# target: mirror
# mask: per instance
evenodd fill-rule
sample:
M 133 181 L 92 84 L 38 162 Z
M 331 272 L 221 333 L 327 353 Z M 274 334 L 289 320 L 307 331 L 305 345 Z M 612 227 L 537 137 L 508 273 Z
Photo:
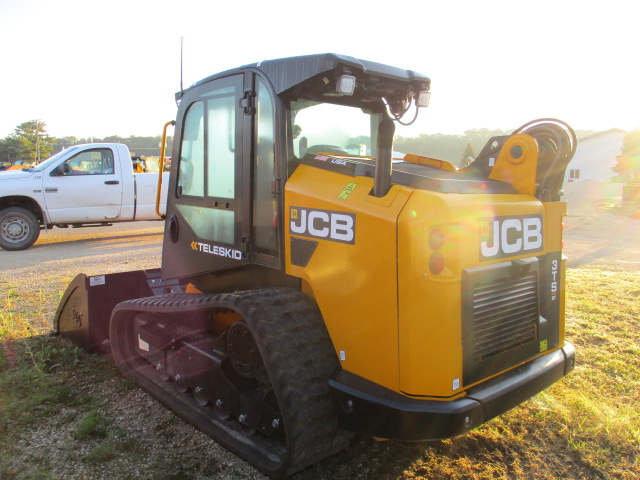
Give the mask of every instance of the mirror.
M 68 164 L 66 163 L 62 163 L 55 169 L 51 172 L 52 177 L 53 176 L 62 176 L 67 174 L 70 172 L 70 168 Z

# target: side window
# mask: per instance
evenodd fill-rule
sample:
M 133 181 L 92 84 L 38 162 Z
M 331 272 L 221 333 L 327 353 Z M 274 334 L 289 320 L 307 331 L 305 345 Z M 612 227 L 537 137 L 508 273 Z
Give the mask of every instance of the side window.
M 207 94 L 208 136 L 208 187 L 207 196 L 212 197 L 231 199 L 235 197 L 235 169 L 236 147 L 235 143 L 236 137 L 236 91 L 234 87 L 225 87 L 213 91 Z
M 254 193 L 254 230 L 255 246 L 261 250 L 273 251 L 277 250 L 276 215 L 276 201 L 272 183 L 275 177 L 274 170 L 275 155 L 274 148 L 274 109 L 271 97 L 267 88 L 263 81 L 257 78 L 257 97 L 256 102 L 257 106 L 254 145 L 255 158 Z
M 196 102 L 190 108 L 187 113 L 183 128 L 179 170 L 177 186 L 179 196 L 184 195 L 202 197 L 204 193 L 204 111 L 203 102 Z
M 68 159 L 65 163 L 68 167 L 68 171 L 64 174 L 65 176 L 84 175 L 103 175 L 115 173 L 115 169 L 113 153 L 111 149 L 96 149 L 82 152 Z
M 240 187 L 241 174 L 238 168 L 239 162 L 242 158 L 240 147 L 236 148 L 237 143 L 241 146 L 242 116 L 238 114 L 239 103 L 242 93 L 243 77 L 239 75 L 216 80 L 207 85 L 199 100 L 189 106 L 183 123 L 176 193 L 178 197 L 188 197 L 184 203 L 179 202 L 175 205 L 197 237 L 218 243 L 235 244 L 239 239 L 237 228 L 241 213 L 241 202 L 236 199 L 237 191 Z

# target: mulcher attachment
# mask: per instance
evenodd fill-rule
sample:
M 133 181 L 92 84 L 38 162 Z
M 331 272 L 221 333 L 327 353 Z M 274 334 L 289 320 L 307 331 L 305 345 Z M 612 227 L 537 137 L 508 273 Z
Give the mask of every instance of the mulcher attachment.
M 181 292 L 185 289 L 176 281 L 162 281 L 160 277 L 160 269 L 153 269 L 92 276 L 88 276 L 82 273 L 77 275 L 68 286 L 60 302 L 54 318 L 54 333 L 67 338 L 89 352 L 109 353 L 109 324 L 112 311 L 117 304 L 126 300 L 173 292 Z
M 339 367 L 333 347 L 317 307 L 299 292 L 285 289 L 266 289 L 230 294 L 172 294 L 126 301 L 117 305 L 113 312 L 110 329 L 112 353 L 116 364 L 124 374 L 192 424 L 269 475 L 276 477 L 289 475 L 344 448 L 349 437 L 339 430 L 328 388 L 328 380 Z

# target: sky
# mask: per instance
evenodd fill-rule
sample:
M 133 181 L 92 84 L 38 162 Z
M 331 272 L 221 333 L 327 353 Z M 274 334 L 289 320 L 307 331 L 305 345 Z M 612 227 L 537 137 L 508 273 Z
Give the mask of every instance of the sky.
M 473 128 L 514 129 L 531 120 L 544 117 L 560 118 L 577 130 L 640 129 L 640 7 L 634 0 L 597 2 L 566 0 L 511 1 L 399 0 L 380 2 L 355 0 L 316 2 L 280 0 L 245 0 L 241 2 L 141 0 L 0 0 L 0 139 L 12 133 L 18 124 L 36 119 L 46 122 L 48 134 L 58 137 L 160 136 L 164 123 L 176 117 L 175 92 L 180 89 L 180 42 L 183 37 L 183 83 L 185 87 L 216 72 L 267 59 L 327 52 L 343 54 L 416 71 L 431 77 L 431 103 L 411 128 L 395 132 L 407 136 L 428 133 L 460 134 Z

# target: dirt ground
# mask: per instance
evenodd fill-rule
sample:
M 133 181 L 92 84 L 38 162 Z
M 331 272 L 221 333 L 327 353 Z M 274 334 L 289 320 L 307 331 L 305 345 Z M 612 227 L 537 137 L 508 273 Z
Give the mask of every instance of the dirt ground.
M 13 270 L 28 267 L 35 267 L 40 264 L 45 265 L 51 262 L 76 259 L 81 262 L 84 257 L 100 258 L 105 262 L 120 254 L 135 255 L 139 250 L 157 247 L 158 251 L 141 253 L 142 256 L 154 257 L 158 259 L 158 266 L 164 226 L 163 221 L 146 221 L 144 222 L 128 222 L 118 223 L 108 226 L 60 229 L 56 227 L 46 231 L 42 231 L 36 243 L 28 249 L 20 252 L 9 252 L 0 249 L 0 271 Z
M 73 380 L 77 395 L 88 395 L 101 401 L 101 411 L 113 422 L 111 427 L 123 431 L 133 447 L 120 451 L 118 458 L 99 464 L 86 462 L 86 455 L 96 442 L 81 443 L 74 439 L 74 421 L 85 413 L 81 408 L 71 407 L 44 421 L 22 437 L 0 460 L 0 464 L 7 461 L 8 469 L 24 472 L 12 478 L 73 479 L 110 479 L 131 478 L 155 480 L 242 479 L 266 479 L 263 475 L 161 406 L 158 402 L 126 382 L 115 371 L 107 375 L 87 376 Z M 39 305 L 33 305 L 34 319 L 42 325 L 51 320 L 59 298 L 69 280 L 81 271 L 91 275 L 160 266 L 161 227 L 154 225 L 148 230 L 128 227 L 123 230 L 112 227 L 104 233 L 95 231 L 66 233 L 67 237 L 44 236 L 32 250 L 23 253 L 0 251 L 0 288 L 18 299 L 27 292 L 39 291 Z M 569 267 L 599 266 L 611 270 L 640 271 L 640 221 L 635 208 L 620 206 L 621 185 L 583 183 L 566 185 L 565 191 L 568 204 L 564 238 Z M 367 438 L 354 443 L 351 448 L 296 475 L 295 480 L 392 478 L 419 478 L 410 473 L 411 463 L 402 463 L 412 456 L 424 454 L 425 444 L 379 443 Z M 17 255 L 10 262 L 8 254 Z
M 622 193 L 622 184 L 582 182 L 565 184 L 564 189 L 565 195 L 564 199 L 567 203 L 567 214 L 565 218 L 564 251 L 568 258 L 568 267 L 596 266 L 640 272 L 640 206 L 623 205 L 621 201 Z

